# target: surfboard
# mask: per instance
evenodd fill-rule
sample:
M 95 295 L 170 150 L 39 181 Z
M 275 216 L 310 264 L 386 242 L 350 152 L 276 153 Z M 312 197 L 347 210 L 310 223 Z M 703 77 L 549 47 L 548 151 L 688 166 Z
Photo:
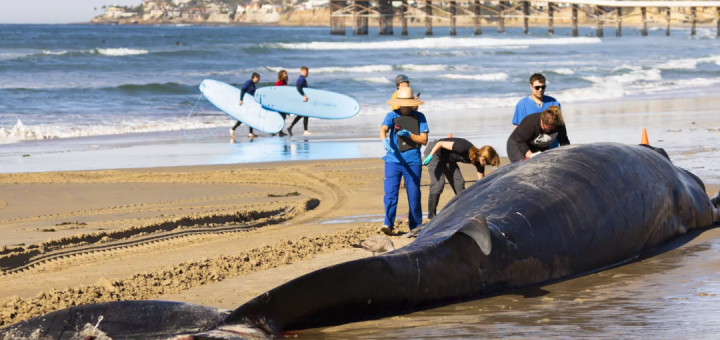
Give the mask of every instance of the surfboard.
M 206 79 L 199 86 L 201 92 L 213 105 L 231 117 L 253 128 L 266 133 L 277 133 L 283 128 L 285 123 L 279 113 L 275 111 L 265 109 L 256 101 L 252 95 L 245 93 L 243 100 L 243 105 L 239 106 L 240 90 L 228 84 L 210 79 Z
M 359 103 L 354 99 L 345 95 L 333 92 L 309 88 L 303 89 L 308 98 L 308 102 L 303 102 L 303 98 L 294 86 L 274 86 L 261 88 L 256 91 L 255 96 L 256 101 L 261 104 L 263 108 L 312 118 L 331 119 L 344 119 L 352 117 L 358 114 L 360 107 Z

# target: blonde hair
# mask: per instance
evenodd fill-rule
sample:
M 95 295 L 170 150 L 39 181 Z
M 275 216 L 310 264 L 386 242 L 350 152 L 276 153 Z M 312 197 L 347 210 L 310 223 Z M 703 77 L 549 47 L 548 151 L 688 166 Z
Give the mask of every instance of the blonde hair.
M 496 151 L 493 147 L 489 146 L 484 146 L 479 148 L 472 146 L 469 151 L 469 158 L 472 163 L 479 163 L 481 159 L 485 159 L 486 163 L 491 166 L 498 167 L 500 163 L 500 159 Z
M 543 124 L 547 125 L 560 126 L 564 126 L 564 120 L 559 106 L 552 106 L 547 109 L 541 113 L 541 120 Z

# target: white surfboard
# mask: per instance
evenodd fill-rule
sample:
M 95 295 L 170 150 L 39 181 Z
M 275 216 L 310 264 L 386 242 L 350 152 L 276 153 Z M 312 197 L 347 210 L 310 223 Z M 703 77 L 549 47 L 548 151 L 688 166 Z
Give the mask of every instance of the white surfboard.
M 311 118 L 332 119 L 343 119 L 350 118 L 358 114 L 360 106 L 356 100 L 346 95 L 338 93 L 309 88 L 302 89 L 310 100 L 304 103 L 302 95 L 299 94 L 295 86 L 274 86 L 261 88 L 256 91 L 255 96 L 256 101 L 261 104 L 264 108 Z
M 233 118 L 253 128 L 266 133 L 277 133 L 283 129 L 285 123 L 279 113 L 275 111 L 265 109 L 257 102 L 252 95 L 245 93 L 243 100 L 243 105 L 239 106 L 240 90 L 228 84 L 214 80 L 206 79 L 199 86 L 200 90 L 207 99 L 216 107 Z

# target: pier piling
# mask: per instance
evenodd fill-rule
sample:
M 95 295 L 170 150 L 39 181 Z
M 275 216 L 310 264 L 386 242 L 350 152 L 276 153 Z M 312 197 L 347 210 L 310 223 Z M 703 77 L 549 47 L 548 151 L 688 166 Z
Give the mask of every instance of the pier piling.
M 354 22 L 355 30 L 354 35 L 368 35 L 369 29 L 369 20 L 368 16 L 364 15 L 356 15 L 359 13 L 366 13 L 367 9 L 370 5 L 369 1 L 354 1 L 354 14 L 355 18 Z
M 331 35 L 346 35 L 345 24 L 345 17 L 337 17 L 331 16 L 330 21 Z M 342 3 L 337 1 L 329 1 L 329 7 L 332 12 L 336 11 L 342 8 L 344 1 Z
M 574 37 L 578 37 L 578 5 L 573 3 L 572 8 L 572 36 Z
M 695 36 L 696 34 L 696 7 L 691 7 L 691 36 Z
M 523 11 L 522 9 L 523 16 L 523 20 L 524 34 L 528 34 L 529 30 L 528 26 L 529 22 L 528 16 L 529 14 L 530 1 L 523 1 Z
M 456 34 L 456 1 L 450 1 L 450 36 L 455 36 Z
M 474 1 L 474 34 L 476 35 L 480 35 L 482 34 L 481 21 L 481 12 L 480 1 L 475 0 L 477 1 Z
M 502 1 L 499 1 L 498 4 L 497 21 L 498 29 L 498 33 L 504 33 L 504 25 L 503 10 L 503 6 Z
M 670 30 L 671 14 L 671 10 L 668 6 L 666 14 L 666 36 L 670 37 Z
M 616 25 L 616 37 L 621 37 L 622 35 L 622 8 L 620 7 L 616 7 L 616 16 L 617 20 Z
M 648 34 L 647 28 L 647 24 L 646 11 L 647 13 L 646 7 L 641 7 L 641 18 L 642 24 L 641 35 L 643 36 L 647 36 Z
M 394 10 L 392 6 L 392 1 L 388 0 L 378 0 L 378 12 L 380 13 L 378 27 L 379 31 L 379 35 L 394 35 L 393 26 Z
M 425 10 L 425 22 L 426 26 L 425 35 L 429 36 L 433 35 L 432 28 L 432 1 L 426 1 Z
M 603 26 L 601 10 L 598 6 L 595 6 L 594 10 L 596 17 L 596 36 L 599 37 L 603 37 L 604 35 L 603 30 Z
M 547 9 L 548 13 L 548 34 L 553 35 L 554 35 L 554 14 L 553 5 L 549 2 L 547 3 L 548 7 Z
M 408 4 L 407 0 L 402 0 L 401 3 L 400 13 L 401 29 L 401 35 L 405 36 L 408 35 L 407 23 L 407 19 L 405 15 L 405 13 L 408 8 Z
M 716 9 L 717 15 L 716 26 L 717 24 L 716 32 L 716 36 L 720 36 L 720 7 L 717 7 Z

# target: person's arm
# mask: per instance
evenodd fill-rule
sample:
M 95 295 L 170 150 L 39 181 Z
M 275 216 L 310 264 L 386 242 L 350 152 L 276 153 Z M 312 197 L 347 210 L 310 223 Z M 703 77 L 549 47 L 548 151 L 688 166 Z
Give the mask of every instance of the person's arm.
M 560 126 L 559 129 L 557 139 L 560 146 L 570 145 L 570 143 L 569 139 L 567 135 L 567 131 L 565 126 Z
M 380 130 L 380 134 L 379 135 L 381 139 L 387 139 L 387 132 L 389 131 L 389 127 L 385 125 L 382 125 Z
M 240 100 L 239 105 L 243 106 L 243 101 L 244 95 L 246 92 L 246 90 L 244 86 L 243 88 L 241 88 L 240 96 Z
M 435 145 L 429 154 L 434 156 L 438 151 L 442 148 L 452 151 L 452 147 L 454 144 L 454 142 L 440 141 L 435 144 Z
M 513 130 L 514 129 L 516 129 L 518 125 L 519 125 L 521 120 L 519 110 L 520 112 L 520 101 L 517 105 L 516 103 L 515 111 L 512 119 L 512 123 L 514 126 Z
M 482 173 L 478 172 L 477 175 L 478 180 L 479 180 L 483 179 L 485 175 L 483 174 L 485 173 Z
M 305 93 L 304 93 L 302 84 L 297 84 L 296 87 L 297 91 L 302 95 L 305 96 Z
M 427 145 L 428 139 L 428 133 L 422 133 L 419 135 L 411 134 L 410 137 L 412 140 L 414 142 L 418 144 L 425 145 Z

